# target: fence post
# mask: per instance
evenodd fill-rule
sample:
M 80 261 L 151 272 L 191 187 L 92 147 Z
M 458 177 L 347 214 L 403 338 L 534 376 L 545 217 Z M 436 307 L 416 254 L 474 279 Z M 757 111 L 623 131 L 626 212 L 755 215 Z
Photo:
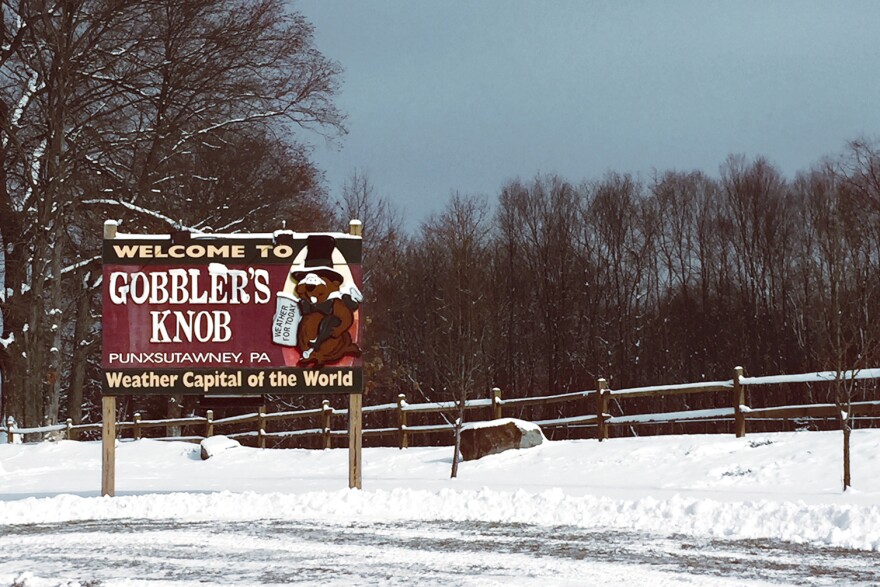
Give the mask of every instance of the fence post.
M 744 370 L 740 365 L 734 368 L 733 385 L 733 402 L 735 421 L 735 433 L 737 438 L 745 437 L 746 431 L 746 424 L 744 415 L 742 411 L 742 407 L 745 403 L 745 398 L 744 389 L 740 381 Z
M 133 436 L 134 440 L 138 440 L 142 437 L 141 424 L 141 414 L 137 411 L 133 416 Z
M 323 449 L 330 449 L 332 445 L 331 426 L 333 411 L 329 404 L 329 400 L 322 400 L 322 418 L 323 440 Z
M 66 422 L 66 429 L 65 431 L 67 440 L 71 440 L 72 428 L 72 419 L 67 417 Z
M 259 448 L 264 449 L 266 445 L 265 428 L 265 407 L 260 405 L 258 413 L 258 442 Z
M 211 438 L 214 434 L 214 414 L 213 410 L 206 410 L 206 423 L 205 438 Z
M 15 425 L 15 422 L 12 416 L 8 416 L 6 421 L 7 431 L 7 441 L 10 445 L 14 443 L 14 434 L 13 429 Z
M 608 403 L 609 397 L 607 381 L 603 378 L 599 378 L 597 382 L 596 401 L 597 429 L 597 439 L 601 441 L 608 438 L 608 427 L 605 419 L 605 415 L 608 411 Z
M 495 387 L 491 389 L 492 393 L 492 398 L 491 396 L 492 403 L 493 419 L 502 419 L 502 393 L 500 388 Z
M 405 394 L 399 394 L 397 403 L 398 409 L 399 440 L 399 448 L 401 449 L 408 448 L 407 417 L 407 413 L 404 409 L 406 402 Z

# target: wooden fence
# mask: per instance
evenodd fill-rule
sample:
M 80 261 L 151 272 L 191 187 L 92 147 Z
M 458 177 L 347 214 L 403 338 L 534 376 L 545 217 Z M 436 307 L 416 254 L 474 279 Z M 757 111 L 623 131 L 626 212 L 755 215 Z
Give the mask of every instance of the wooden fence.
M 466 411 L 481 411 L 485 420 L 501 418 L 518 408 L 570 403 L 581 406 L 582 415 L 533 421 L 543 428 L 596 427 L 595 439 L 606 440 L 612 427 L 671 422 L 705 422 L 732 421 L 735 434 L 739 437 L 746 435 L 749 420 L 766 419 L 837 418 L 836 404 L 805 404 L 755 408 L 748 406 L 748 392 L 753 388 L 782 384 L 833 383 L 839 379 L 846 381 L 880 379 L 880 368 L 841 372 L 830 371 L 790 375 L 744 377 L 742 368 L 736 367 L 730 380 L 620 389 L 610 389 L 605 379 L 598 379 L 596 389 L 545 396 L 503 399 L 500 389 L 491 390 L 490 397 L 468 400 L 465 406 Z M 348 429 L 333 429 L 334 422 L 347 421 L 348 410 L 332 408 L 328 399 L 323 401 L 317 409 L 271 413 L 258 412 L 218 419 L 208 410 L 205 417 L 196 416 L 176 419 L 144 420 L 136 412 L 131 422 L 117 422 L 118 434 L 129 430 L 133 439 L 143 438 L 145 429 L 189 427 L 202 430 L 202 434 L 167 437 L 161 439 L 198 441 L 211 436 L 219 429 L 254 424 L 254 430 L 227 433 L 230 438 L 256 438 L 256 445 L 264 449 L 269 438 L 321 438 L 320 445 L 330 449 L 333 438 L 348 438 Z M 409 426 L 409 416 L 415 414 L 452 414 L 458 410 L 457 402 L 438 402 L 410 404 L 402 393 L 397 402 L 363 407 L 364 416 L 396 413 L 396 427 L 363 428 L 363 437 L 390 437 L 396 439 L 392 445 L 407 448 L 413 435 L 450 432 L 455 428 L 450 421 L 440 424 Z M 651 398 L 690 394 L 704 394 L 729 392 L 729 401 L 720 407 L 669 412 L 616 415 L 609 414 L 609 402 L 637 398 Z M 69 420 L 65 423 L 37 428 L 17 428 L 10 419 L 0 431 L 6 433 L 11 443 L 15 434 L 52 433 L 75 440 L 85 431 L 101 431 L 101 423 L 75 425 Z M 872 401 L 858 401 L 850 404 L 851 416 L 880 416 L 880 399 Z M 319 426 L 268 433 L 265 425 L 271 422 L 298 421 L 320 421 Z

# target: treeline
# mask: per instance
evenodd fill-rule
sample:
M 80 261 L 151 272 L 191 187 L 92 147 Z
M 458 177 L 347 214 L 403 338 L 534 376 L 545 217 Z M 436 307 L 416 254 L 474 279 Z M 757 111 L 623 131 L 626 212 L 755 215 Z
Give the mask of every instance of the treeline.
M 368 259 L 369 332 L 372 403 L 393 401 L 400 392 L 413 401 L 487 396 L 489 387 L 500 386 L 507 398 L 594 389 L 597 377 L 607 377 L 612 388 L 729 379 L 736 364 L 757 375 L 865 367 L 879 359 L 876 323 L 880 302 L 880 152 L 871 143 L 853 142 L 844 154 L 788 179 L 765 158 L 728 157 L 716 178 L 701 172 L 661 171 L 645 182 L 619 172 L 576 184 L 554 174 L 507 182 L 494 201 L 455 194 L 442 212 L 430 218 L 411 237 L 388 239 L 388 226 L 377 227 L 386 249 Z M 798 390 L 795 398 L 761 396 L 761 405 L 790 401 L 805 403 L 830 396 L 828 390 Z M 667 407 L 685 407 L 688 400 L 677 397 Z

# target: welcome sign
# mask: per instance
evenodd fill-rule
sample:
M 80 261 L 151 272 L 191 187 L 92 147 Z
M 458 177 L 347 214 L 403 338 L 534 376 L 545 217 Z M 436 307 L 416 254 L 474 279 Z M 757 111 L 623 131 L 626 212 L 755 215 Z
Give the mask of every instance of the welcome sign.
M 268 234 L 230 235 L 123 235 L 103 241 L 103 389 L 105 395 L 194 394 L 226 395 L 255 394 L 362 393 L 363 385 L 361 350 L 362 310 L 361 237 L 342 233 L 298 233 L 284 231 Z

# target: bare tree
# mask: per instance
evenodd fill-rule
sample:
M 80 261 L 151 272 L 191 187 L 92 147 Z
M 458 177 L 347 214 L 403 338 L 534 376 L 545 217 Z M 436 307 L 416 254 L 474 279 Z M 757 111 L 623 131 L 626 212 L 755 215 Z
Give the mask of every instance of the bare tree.
M 864 138 L 860 138 L 850 142 L 844 154 L 840 159 L 837 166 L 841 174 L 842 179 L 874 214 L 880 214 L 880 146 L 877 141 Z
M 372 280 L 373 273 L 380 270 L 381 262 L 394 252 L 399 246 L 402 235 L 402 226 L 403 222 L 401 214 L 387 198 L 379 194 L 367 171 L 355 169 L 343 184 L 339 206 L 344 219 L 360 219 L 370 230 L 370 237 L 365 241 L 364 260 L 364 278 L 365 286 Z
M 73 315 L 85 321 L 79 333 L 91 330 L 93 311 L 78 311 L 76 297 L 65 294 L 96 286 L 97 280 L 82 280 L 82 269 L 99 258 L 100 223 L 108 213 L 127 220 L 129 230 L 197 229 L 192 225 L 231 230 L 243 227 L 247 218 L 256 218 L 267 200 L 260 190 L 216 189 L 243 180 L 264 183 L 269 179 L 266 155 L 259 178 L 247 177 L 228 155 L 238 149 L 264 146 L 263 153 L 292 155 L 302 164 L 276 168 L 274 178 L 296 175 L 313 183 L 299 190 L 317 203 L 323 195 L 314 186 L 317 178 L 298 143 L 274 138 L 304 129 L 330 134 L 343 132 L 342 118 L 332 101 L 340 68 L 313 48 L 311 25 L 278 0 L 198 0 L 183 3 L 169 0 L 2 0 L 4 46 L 0 52 L 0 237 L 5 247 L 5 286 L 0 301 L 4 345 L 0 346 L 4 411 L 29 427 L 57 419 L 64 377 L 65 332 L 73 332 Z M 219 214 L 199 212 L 202 191 L 212 191 Z M 213 154 L 223 152 L 222 164 L 205 174 Z M 274 213 L 283 208 L 288 193 L 275 195 Z
M 404 389 L 403 382 L 411 377 L 406 356 L 397 349 L 405 348 L 407 337 L 401 330 L 400 318 L 408 304 L 404 273 L 406 240 L 402 228 L 402 216 L 389 199 L 381 194 L 366 171 L 355 169 L 343 184 L 337 206 L 343 219 L 360 219 L 364 225 L 364 238 L 362 262 L 365 294 L 369 301 L 369 311 L 367 315 L 364 335 L 369 342 L 364 350 L 364 363 L 367 385 L 366 392 L 372 394 L 375 402 L 393 402 Z
M 578 253 L 580 193 L 560 176 L 537 176 L 533 181 L 512 181 L 502 187 L 496 219 L 498 233 L 495 239 L 495 282 L 493 306 L 498 308 L 498 344 L 502 346 L 495 353 L 505 369 L 495 368 L 499 385 L 504 385 L 513 394 L 537 388 L 546 393 L 553 389 L 577 386 L 577 374 L 581 369 L 580 343 L 583 338 L 580 331 L 588 327 L 595 315 L 585 310 L 582 285 L 591 281 L 592 277 Z
M 442 213 L 431 218 L 422 225 L 419 236 L 410 243 L 408 267 L 413 274 L 411 303 L 412 319 L 405 327 L 405 332 L 411 335 L 409 347 L 417 369 L 414 379 L 426 383 L 422 386 L 436 397 L 445 397 L 458 402 L 459 414 L 455 426 L 455 447 L 451 475 L 456 477 L 458 469 L 458 445 L 466 400 L 478 389 L 486 388 L 486 348 L 491 312 L 487 305 L 486 275 L 489 265 L 487 256 L 490 231 L 488 208 L 485 199 L 454 194 Z
M 806 317 L 801 323 L 802 330 L 808 324 L 813 333 L 809 349 L 821 363 L 829 365 L 835 372 L 832 393 L 840 427 L 843 433 L 843 485 L 844 491 L 852 485 L 850 444 L 854 400 L 860 390 L 857 375 L 876 355 L 877 337 L 872 326 L 875 312 L 872 302 L 878 290 L 877 277 L 878 248 L 869 236 L 872 222 L 865 222 L 863 208 L 857 194 L 851 187 L 850 179 L 844 178 L 832 164 L 827 163 L 797 178 L 797 190 L 804 196 L 811 237 L 806 241 L 813 246 L 807 252 L 813 281 L 808 298 L 801 300 Z M 802 335 L 801 341 L 809 340 Z
M 721 167 L 722 214 L 727 229 L 722 232 L 734 257 L 729 259 L 736 295 L 735 303 L 741 320 L 733 324 L 750 344 L 746 360 L 753 364 L 760 360 L 769 367 L 784 368 L 786 364 L 778 351 L 787 347 L 785 340 L 779 340 L 777 336 L 782 329 L 777 320 L 783 320 L 780 309 L 788 298 L 791 285 L 788 261 L 792 256 L 790 250 L 794 225 L 788 222 L 791 205 L 787 184 L 777 168 L 761 157 L 748 162 L 744 156 L 730 156 Z

